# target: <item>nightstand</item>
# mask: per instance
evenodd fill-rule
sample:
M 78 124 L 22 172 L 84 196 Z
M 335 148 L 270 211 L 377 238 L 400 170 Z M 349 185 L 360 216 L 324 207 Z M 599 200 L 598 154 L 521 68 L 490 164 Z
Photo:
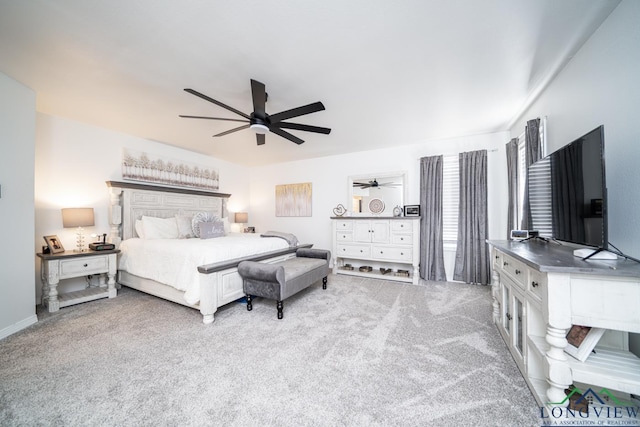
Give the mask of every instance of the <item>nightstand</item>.
M 121 250 L 113 250 L 78 252 L 68 251 L 56 254 L 36 254 L 41 260 L 41 275 L 43 284 L 42 295 L 42 306 L 46 305 L 49 312 L 54 312 L 63 307 L 103 298 L 113 298 L 117 296 L 115 277 L 117 269 L 117 255 Z M 106 284 L 104 276 L 100 276 L 100 287 L 91 287 L 81 290 L 58 295 L 57 287 L 60 280 L 99 274 L 106 274 L 108 280 Z

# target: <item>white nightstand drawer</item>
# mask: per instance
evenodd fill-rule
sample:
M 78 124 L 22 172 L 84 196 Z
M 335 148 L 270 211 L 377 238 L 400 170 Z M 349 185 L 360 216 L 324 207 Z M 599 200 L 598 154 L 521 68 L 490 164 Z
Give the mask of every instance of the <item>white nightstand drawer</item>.
M 412 248 L 402 248 L 387 246 L 373 246 L 372 249 L 372 257 L 376 259 L 382 259 L 392 261 L 412 261 Z
M 353 222 L 351 221 L 343 221 L 337 220 L 336 223 L 336 230 L 352 230 L 353 228 Z
M 336 236 L 336 240 L 339 242 L 349 242 L 353 241 L 353 233 L 350 231 L 337 231 Z
M 107 272 L 108 268 L 108 256 L 93 256 L 91 257 L 86 257 L 75 259 L 64 260 L 60 262 L 60 278 L 75 277 L 92 274 Z
M 355 257 L 362 258 L 364 257 L 369 258 L 371 254 L 371 250 L 369 245 L 355 245 L 357 244 L 351 245 L 339 244 L 337 245 L 338 255 L 336 256 L 343 257 Z

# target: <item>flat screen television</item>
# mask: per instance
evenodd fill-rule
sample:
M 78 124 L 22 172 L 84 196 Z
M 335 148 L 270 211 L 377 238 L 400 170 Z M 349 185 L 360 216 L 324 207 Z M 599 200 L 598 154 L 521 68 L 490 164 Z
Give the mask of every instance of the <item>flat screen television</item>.
M 607 210 L 607 194 L 605 177 L 604 128 L 600 126 L 572 142 L 531 165 L 528 170 L 527 186 L 530 210 L 530 229 L 538 231 L 541 237 L 604 249 L 608 249 Z

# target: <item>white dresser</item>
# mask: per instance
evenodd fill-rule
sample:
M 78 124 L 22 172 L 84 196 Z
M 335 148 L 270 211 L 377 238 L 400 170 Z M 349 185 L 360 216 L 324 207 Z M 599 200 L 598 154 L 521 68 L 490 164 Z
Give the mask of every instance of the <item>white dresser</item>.
M 572 248 L 554 243 L 506 241 L 489 241 L 492 248 L 492 294 L 494 299 L 493 318 L 499 330 L 539 405 L 548 409 L 566 406 L 565 389 L 575 383 L 582 392 L 587 386 L 599 394 L 603 388 L 624 398 L 632 394 L 640 395 L 640 359 L 628 351 L 628 332 L 640 333 L 640 264 L 626 260 L 611 261 L 595 260 L 584 261 L 572 255 Z M 583 363 L 563 351 L 567 345 L 566 335 L 572 324 L 607 329 L 595 350 Z
M 419 280 L 419 244 L 420 238 L 419 217 L 332 217 L 333 246 L 334 266 L 332 271 L 336 274 L 344 274 L 407 282 L 417 284 Z M 371 271 L 361 271 L 361 267 L 371 267 Z

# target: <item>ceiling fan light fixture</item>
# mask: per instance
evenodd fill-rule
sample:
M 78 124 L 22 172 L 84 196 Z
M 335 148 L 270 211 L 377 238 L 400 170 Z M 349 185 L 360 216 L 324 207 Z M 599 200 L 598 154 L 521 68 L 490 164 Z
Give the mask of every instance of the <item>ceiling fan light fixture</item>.
M 260 134 L 265 134 L 269 132 L 269 128 L 265 125 L 256 123 L 257 124 L 251 124 L 250 127 L 255 133 Z

